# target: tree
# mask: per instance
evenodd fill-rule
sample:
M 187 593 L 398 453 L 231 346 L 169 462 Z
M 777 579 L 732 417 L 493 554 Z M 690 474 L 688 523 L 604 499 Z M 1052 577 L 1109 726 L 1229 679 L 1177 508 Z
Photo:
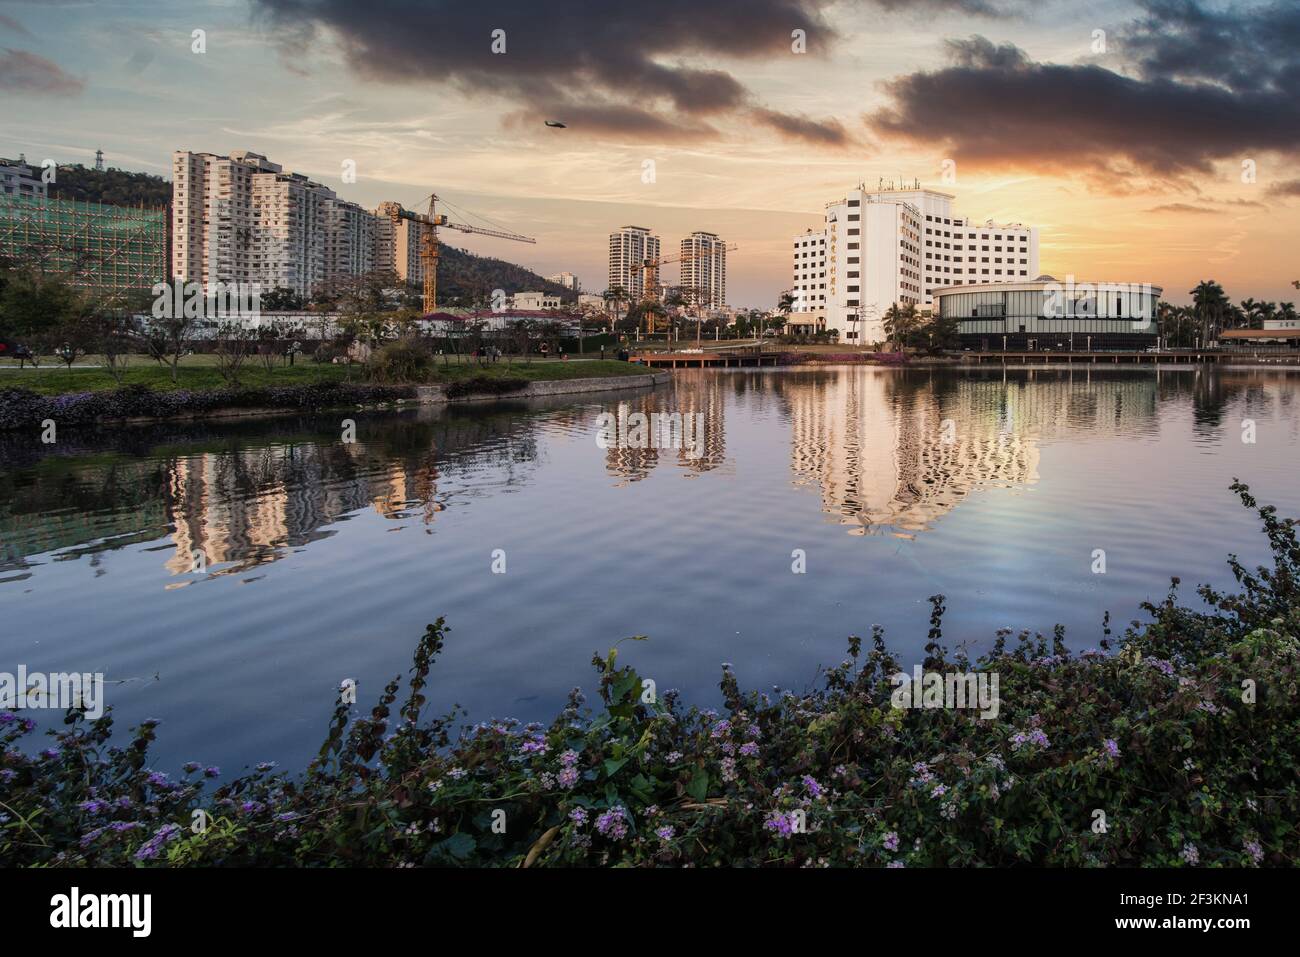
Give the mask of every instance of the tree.
M 34 364 L 38 363 L 38 356 L 61 344 L 59 329 L 83 314 L 85 306 L 81 294 L 60 277 L 29 268 L 5 269 L 0 280 L 0 336 L 14 339 L 31 349 Z
M 901 351 L 910 341 L 920 326 L 920 318 L 915 304 L 911 303 L 901 306 L 895 302 L 886 311 L 883 318 L 883 326 L 888 342 Z
M 792 290 L 787 290 L 782 292 L 779 298 L 777 308 L 779 313 L 784 317 L 788 317 L 793 310 L 795 302 L 795 298 Z
M 1189 293 L 1193 296 L 1194 309 L 1201 328 L 1199 346 L 1204 349 L 1212 339 L 1216 337 L 1222 326 L 1229 302 L 1223 289 L 1217 282 L 1210 280 L 1203 280 Z
M 286 287 L 278 287 L 260 296 L 260 309 L 273 312 L 290 311 L 298 311 L 304 309 L 306 305 L 302 297 L 297 294 L 293 289 Z

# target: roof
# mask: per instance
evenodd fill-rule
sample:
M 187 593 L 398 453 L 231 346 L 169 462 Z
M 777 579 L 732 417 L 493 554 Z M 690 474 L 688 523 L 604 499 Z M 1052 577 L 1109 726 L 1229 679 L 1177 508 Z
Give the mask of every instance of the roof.
M 1289 330 L 1267 329 L 1231 329 L 1221 331 L 1218 337 L 1226 339 L 1300 339 L 1300 329 Z

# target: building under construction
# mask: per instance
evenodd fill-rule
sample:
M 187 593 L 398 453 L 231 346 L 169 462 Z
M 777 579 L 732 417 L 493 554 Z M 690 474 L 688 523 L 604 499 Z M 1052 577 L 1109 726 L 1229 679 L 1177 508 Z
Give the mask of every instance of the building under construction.
M 167 209 L 136 208 L 17 194 L 0 196 L 0 263 L 29 268 L 53 275 L 97 298 L 103 306 L 138 305 L 141 295 L 149 293 L 153 285 L 168 278 Z

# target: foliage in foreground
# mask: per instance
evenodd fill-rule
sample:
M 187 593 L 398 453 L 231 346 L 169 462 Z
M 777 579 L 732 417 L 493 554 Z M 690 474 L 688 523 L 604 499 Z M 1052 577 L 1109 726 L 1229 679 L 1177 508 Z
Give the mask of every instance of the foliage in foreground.
M 203 784 L 221 771 L 191 763 L 180 781 L 148 766 L 157 722 L 145 722 L 125 747 L 110 747 L 111 716 L 92 721 L 71 710 L 51 747 L 31 757 L 18 748 L 33 726 L 18 713 L 0 713 L 0 865 L 705 865 L 804 866 L 1147 865 L 1253 866 L 1296 864 L 1300 711 L 1297 707 L 1300 551 L 1295 523 L 1256 503 L 1245 486 L 1232 488 L 1262 519 L 1274 564 L 1252 570 L 1229 558 L 1240 592 L 1225 595 L 1203 585 L 1204 613 L 1179 604 L 1176 578 L 1165 601 L 1143 606 L 1151 619 L 1077 656 L 1065 649 L 1061 628 L 1049 637 L 1000 633 L 991 652 L 973 663 L 941 646 L 942 597 L 935 596 L 925 669 L 999 674 L 1001 714 L 989 721 L 968 710 L 891 708 L 892 675 L 902 670 L 876 629 L 867 643 L 851 637 L 847 660 L 826 672 L 821 689 L 806 693 L 742 693 L 730 669 L 723 668 L 723 712 L 685 707 L 671 691 L 646 704 L 641 676 L 611 652 L 598 658 L 600 707 L 588 710 L 577 691 L 549 727 L 493 720 L 456 733 L 456 714 L 425 719 L 425 684 L 447 632 L 439 619 L 419 641 L 403 704 L 395 677 L 370 713 L 354 716 L 342 694 L 319 756 L 304 773 L 290 777 L 266 765 L 207 794 Z M 192 826 L 197 807 L 211 815 L 206 829 Z M 1106 831 L 1094 830 L 1097 809 L 1105 812 Z

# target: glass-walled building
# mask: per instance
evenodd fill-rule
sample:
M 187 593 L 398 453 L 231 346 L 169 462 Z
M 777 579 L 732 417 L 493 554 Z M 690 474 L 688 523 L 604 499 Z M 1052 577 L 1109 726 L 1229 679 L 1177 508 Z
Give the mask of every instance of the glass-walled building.
M 1140 349 L 1158 344 L 1157 307 L 1163 289 L 1148 283 L 1081 283 L 1068 276 L 1064 283 L 1050 276 L 1041 276 L 1030 282 L 954 286 L 934 290 L 934 303 L 938 315 L 957 321 L 962 348 L 978 351 L 1023 350 L 1046 351 L 1082 351 Z

